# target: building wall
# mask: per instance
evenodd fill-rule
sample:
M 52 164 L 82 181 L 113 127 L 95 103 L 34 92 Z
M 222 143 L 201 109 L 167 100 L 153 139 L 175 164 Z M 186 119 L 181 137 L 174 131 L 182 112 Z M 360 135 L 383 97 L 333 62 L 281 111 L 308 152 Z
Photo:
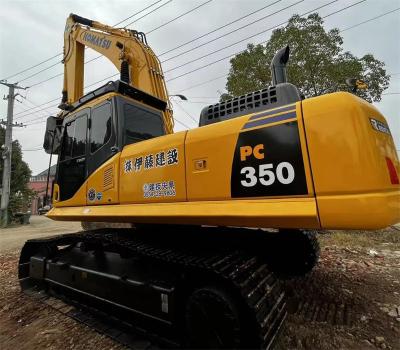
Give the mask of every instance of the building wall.
M 29 188 L 37 192 L 37 195 L 32 199 L 31 210 L 32 215 L 34 215 L 38 214 L 38 209 L 43 206 L 46 190 L 47 176 L 33 176 L 30 180 L 29 185 L 28 183 Z M 49 182 L 48 193 L 48 200 L 47 204 L 51 203 L 50 199 L 52 183 L 54 179 L 54 176 L 50 176 Z

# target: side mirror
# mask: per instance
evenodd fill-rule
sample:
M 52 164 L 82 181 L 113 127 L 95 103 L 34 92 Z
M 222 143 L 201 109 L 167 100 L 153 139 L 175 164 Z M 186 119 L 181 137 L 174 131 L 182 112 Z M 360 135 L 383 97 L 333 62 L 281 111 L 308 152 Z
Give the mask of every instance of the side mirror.
M 51 154 L 57 154 L 60 146 L 61 140 L 61 131 L 62 119 L 52 116 L 47 118 L 45 135 L 44 136 L 44 140 L 43 147 L 46 153 Z

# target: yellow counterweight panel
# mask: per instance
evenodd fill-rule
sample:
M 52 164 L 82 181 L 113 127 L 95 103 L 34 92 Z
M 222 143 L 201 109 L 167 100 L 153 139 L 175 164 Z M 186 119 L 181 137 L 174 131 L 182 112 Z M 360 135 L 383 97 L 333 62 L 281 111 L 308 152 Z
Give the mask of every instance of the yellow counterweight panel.
M 400 186 L 391 183 L 386 158 L 390 158 L 399 174 L 399 162 L 391 135 L 374 129 L 371 123 L 371 118 L 387 125 L 385 119 L 373 106 L 349 93 L 335 93 L 304 100 L 302 104 L 308 146 L 319 213 L 322 227 L 327 229 L 354 228 L 373 229 L 382 228 L 400 221 Z

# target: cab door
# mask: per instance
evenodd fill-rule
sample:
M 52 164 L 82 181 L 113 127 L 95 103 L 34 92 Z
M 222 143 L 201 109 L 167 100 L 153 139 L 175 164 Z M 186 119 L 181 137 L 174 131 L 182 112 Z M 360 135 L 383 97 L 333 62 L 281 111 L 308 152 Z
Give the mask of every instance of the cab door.
M 86 204 L 86 189 L 85 182 L 87 175 L 87 138 L 88 120 L 90 113 L 90 109 L 86 108 L 78 113 L 65 118 L 63 125 L 64 129 L 62 143 L 57 170 L 55 192 L 54 198 L 55 206 L 77 206 Z
M 119 156 L 117 144 L 116 129 L 116 114 L 114 113 L 113 100 L 110 98 L 92 107 L 90 116 L 87 155 L 88 180 L 87 183 L 87 205 L 95 205 L 112 204 L 118 202 L 118 184 Z

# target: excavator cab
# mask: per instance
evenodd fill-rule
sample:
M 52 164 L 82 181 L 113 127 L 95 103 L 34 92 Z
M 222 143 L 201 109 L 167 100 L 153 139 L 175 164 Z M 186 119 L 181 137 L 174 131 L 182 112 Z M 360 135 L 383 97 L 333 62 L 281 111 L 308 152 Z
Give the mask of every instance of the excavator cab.
M 59 157 L 55 182 L 56 188 L 54 197 L 56 201 L 60 203 L 71 199 L 91 174 L 110 158 L 121 151 L 127 145 L 167 134 L 162 112 L 167 108 L 164 102 L 137 89 L 130 87 L 122 81 L 108 83 L 80 99 L 68 112 L 61 122 L 57 118 L 49 117 L 46 128 L 44 144 L 45 150 L 49 153 L 57 153 Z M 76 204 L 86 205 L 85 198 L 82 197 Z

